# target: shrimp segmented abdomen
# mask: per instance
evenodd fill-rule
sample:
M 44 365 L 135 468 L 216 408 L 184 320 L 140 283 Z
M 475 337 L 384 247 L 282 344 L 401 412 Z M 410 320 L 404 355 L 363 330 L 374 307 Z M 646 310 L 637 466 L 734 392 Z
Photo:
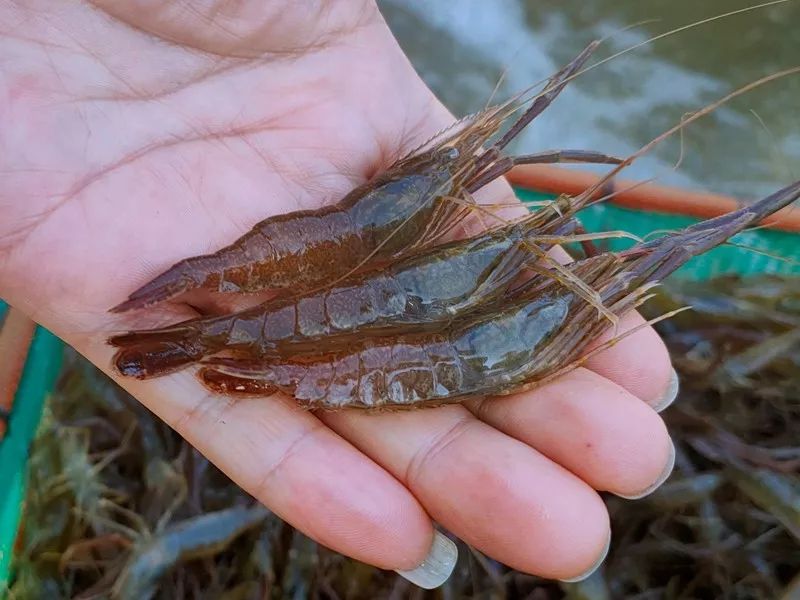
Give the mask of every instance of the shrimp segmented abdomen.
M 313 359 L 277 358 L 259 361 L 230 358 L 211 358 L 203 362 L 227 375 L 256 379 L 275 386 L 306 406 L 330 409 L 349 407 L 365 408 L 404 407 L 457 401 L 466 397 L 505 389 L 530 378 L 537 371 L 536 353 L 545 340 L 564 325 L 573 298 L 569 293 L 555 298 L 541 298 L 521 303 L 503 312 L 469 323 L 447 334 L 436 333 L 366 339 L 353 350 L 318 356 Z
M 291 219 L 278 217 L 261 223 L 226 251 L 231 266 L 224 270 L 226 280 L 235 280 L 242 292 L 254 292 L 267 289 L 282 289 L 290 286 L 295 290 L 302 290 L 320 283 L 320 274 L 328 269 L 334 269 L 337 262 L 345 267 L 355 263 L 363 252 L 349 214 L 329 210 L 323 215 L 313 214 L 312 210 L 293 214 Z
M 371 324 L 377 324 L 405 311 L 407 303 L 407 292 L 400 287 L 391 275 L 379 274 L 365 279 L 362 284 L 333 289 L 322 297 L 324 303 L 325 313 L 317 325 L 322 334 L 333 334 L 354 331 L 359 327 Z M 312 331 L 299 331 L 300 336 L 311 337 Z
M 445 336 L 438 335 L 425 336 L 424 342 L 402 341 L 393 344 L 367 343 L 367 347 L 357 352 L 342 356 L 332 363 L 337 374 L 321 401 L 314 402 L 302 387 L 293 392 L 297 400 L 325 408 L 357 407 L 362 408 L 378 408 L 386 406 L 411 406 L 422 402 L 444 398 L 458 391 L 463 380 L 457 355 Z M 339 381 L 346 377 L 349 385 L 344 387 Z

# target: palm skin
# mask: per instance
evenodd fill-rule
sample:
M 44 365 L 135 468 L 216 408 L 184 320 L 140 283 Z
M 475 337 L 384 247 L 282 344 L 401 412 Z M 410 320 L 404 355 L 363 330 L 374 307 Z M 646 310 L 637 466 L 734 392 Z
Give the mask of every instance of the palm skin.
M 113 316 L 106 311 L 177 260 L 224 246 L 268 215 L 332 202 L 403 152 L 453 120 L 416 75 L 371 2 L 310 2 L 293 9 L 276 2 L 52 2 L 0 0 L 0 289 L 0 296 L 67 341 L 109 374 L 273 511 L 318 541 L 349 556 L 384 568 L 411 569 L 422 561 L 431 546 L 433 520 L 496 559 L 520 570 L 556 578 L 575 577 L 594 564 L 609 539 L 608 515 L 596 489 L 634 497 L 660 479 L 673 448 L 662 422 L 652 407 L 666 390 L 670 369 L 665 347 L 651 329 L 642 330 L 563 378 L 538 390 L 505 399 L 402 414 L 308 413 L 281 397 L 235 401 L 210 394 L 187 372 L 145 382 L 123 380 L 112 371 L 106 336 L 121 329 L 161 324 L 194 314 L 188 306 L 178 304 L 140 313 Z M 508 186 L 496 183 L 484 196 L 492 201 L 509 200 Z M 641 318 L 632 314 L 624 324 L 637 324 Z

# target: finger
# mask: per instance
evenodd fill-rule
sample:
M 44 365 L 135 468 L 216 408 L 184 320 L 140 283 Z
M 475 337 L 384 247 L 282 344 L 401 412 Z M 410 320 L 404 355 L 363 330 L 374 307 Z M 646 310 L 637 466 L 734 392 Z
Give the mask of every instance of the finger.
M 508 397 L 474 400 L 467 403 L 468 408 L 484 422 L 529 445 L 575 474 L 597 490 L 609 491 L 627 498 L 639 497 L 651 492 L 663 482 L 672 470 L 674 450 L 665 426 L 654 410 L 620 386 L 588 369 L 579 368 L 550 383 L 530 392 Z
M 587 360 L 586 367 L 621 386 L 653 407 L 660 409 L 672 401 L 677 393 L 677 376 L 672 368 L 668 351 L 662 339 L 652 327 L 647 326 L 628 336 Z M 617 335 L 622 335 L 626 332 L 642 325 L 646 321 L 638 312 L 632 311 L 622 316 L 620 320 Z M 589 350 L 597 347 L 614 337 L 614 331 L 609 329 L 590 345 Z
M 341 553 L 382 568 L 413 569 L 422 562 L 431 547 L 433 531 L 430 519 L 418 502 L 395 478 L 329 429 L 313 415 L 281 396 L 232 400 L 206 391 L 189 372 L 184 372 L 146 382 L 112 376 L 243 488 L 282 518 L 318 542 Z M 96 345 L 88 349 L 87 355 L 98 365 L 110 365 L 109 349 Z
M 565 579 L 577 576 L 592 568 L 604 553 L 609 537 L 609 524 L 606 509 L 596 492 L 576 477 L 535 450 L 480 421 L 462 406 L 450 406 L 434 410 L 376 415 L 348 412 L 323 414 L 322 419 L 404 483 L 422 503 L 432 517 L 463 540 L 510 567 L 547 577 Z
M 653 327 L 646 326 L 589 359 L 586 363 L 586 367 L 616 383 L 655 408 L 663 409 L 674 400 L 678 390 L 677 375 L 672 368 L 667 348 Z M 516 198 L 506 181 L 497 181 L 483 189 L 476 199 L 485 203 L 511 204 Z M 632 311 L 621 317 L 617 335 L 621 335 L 634 328 L 639 327 L 646 321 L 637 311 Z M 549 253 L 560 262 L 566 263 L 572 261 L 570 255 L 560 247 L 556 247 Z M 609 329 L 587 348 L 588 352 L 614 337 L 614 331 Z

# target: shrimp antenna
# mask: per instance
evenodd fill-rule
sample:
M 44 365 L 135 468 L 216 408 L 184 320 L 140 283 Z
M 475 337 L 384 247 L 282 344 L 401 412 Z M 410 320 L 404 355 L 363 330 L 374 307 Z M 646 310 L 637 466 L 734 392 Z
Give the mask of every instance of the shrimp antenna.
M 494 98 L 502 84 L 506 78 L 509 71 L 509 67 L 507 65 L 502 71 L 497 81 L 484 106 L 484 110 L 488 109 L 491 105 Z
M 763 77 L 738 88 L 718 100 L 683 118 L 677 124 L 653 139 L 613 168 L 604 176 L 579 195 L 591 198 L 622 170 L 629 166 L 636 160 L 673 134 L 695 121 L 705 116 L 735 98 L 764 85 L 787 76 L 800 73 L 800 66 L 795 66 Z M 777 0 L 782 2 L 788 0 Z
M 800 261 L 789 257 L 778 255 L 757 247 L 741 243 L 728 241 L 723 244 L 724 245 L 741 249 L 749 252 L 767 257 L 792 266 L 800 266 Z M 742 233 L 752 231 L 758 228 L 751 228 L 743 231 Z
M 771 1 L 731 11 L 684 25 L 651 37 L 641 42 L 635 44 L 609 56 L 571 75 L 565 82 L 566 83 L 598 67 L 647 45 L 660 40 L 714 21 L 754 11 L 789 2 L 795 0 L 771 0 Z M 640 21 L 633 25 L 624 27 L 599 40 L 603 42 L 617 34 L 651 22 L 658 22 L 658 19 Z M 527 93 L 542 82 L 538 82 L 524 91 L 520 95 Z
M 690 23 L 654 36 L 616 53 L 594 64 L 586 69 L 575 74 L 573 77 L 577 77 L 587 71 L 649 44 L 671 36 L 700 26 L 718 20 L 758 10 L 772 6 L 787 3 L 795 0 L 771 0 L 771 1 L 731 11 Z

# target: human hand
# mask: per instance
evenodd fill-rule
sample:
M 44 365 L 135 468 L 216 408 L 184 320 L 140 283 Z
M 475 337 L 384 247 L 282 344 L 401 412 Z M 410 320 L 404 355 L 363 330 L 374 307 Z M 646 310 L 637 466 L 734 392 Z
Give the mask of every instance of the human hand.
M 636 497 L 662 481 L 671 468 L 674 448 L 653 406 L 671 395 L 669 357 L 653 330 L 643 329 L 552 384 L 517 396 L 417 412 L 373 415 L 351 412 L 311 414 L 282 397 L 233 401 L 207 392 L 188 371 L 145 382 L 119 378 L 112 370 L 106 336 L 125 328 L 153 326 L 194 315 L 188 307 L 176 305 L 119 317 L 106 312 L 132 291 L 183 257 L 209 252 L 232 241 L 265 216 L 331 202 L 453 119 L 416 75 L 371 2 L 312 2 L 300 7 L 264 2 L 167 3 L 161 0 L 70 2 L 0 2 L 0 225 L 0 295 L 74 346 L 179 432 L 239 484 L 284 519 L 327 547 L 382 568 L 413 570 L 432 549 L 432 519 L 491 557 L 519 570 L 564 580 L 585 574 L 603 556 L 609 537 L 608 513 L 595 489 Z M 488 202 L 508 201 L 512 193 L 506 184 L 495 184 L 483 195 Z M 641 323 L 641 316 L 624 318 L 623 328 Z

